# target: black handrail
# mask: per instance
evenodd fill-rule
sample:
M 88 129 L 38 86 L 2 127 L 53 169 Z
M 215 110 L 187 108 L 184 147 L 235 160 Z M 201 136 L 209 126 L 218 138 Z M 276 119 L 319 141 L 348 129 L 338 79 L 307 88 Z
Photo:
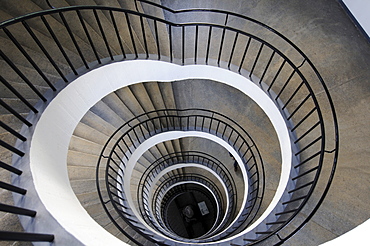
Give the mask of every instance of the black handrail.
M 69 71 L 77 76 L 83 71 L 74 69 L 82 65 L 74 61 L 67 54 L 66 49 L 49 23 L 48 18 L 54 18 L 60 20 L 59 24 L 64 26 L 74 46 L 79 57 L 86 69 L 94 68 L 85 57 L 86 52 L 81 49 L 76 38 L 67 20 L 64 15 L 88 11 L 93 11 L 98 25 L 102 24 L 97 12 L 107 11 L 115 28 L 116 38 L 120 41 L 122 35 L 117 27 L 116 19 L 118 14 L 124 14 L 128 24 L 133 17 L 140 17 L 141 26 L 137 31 L 143 34 L 148 32 L 144 24 L 151 21 L 155 23 L 154 38 L 157 49 L 152 51 L 145 45 L 145 56 L 140 55 L 141 50 L 136 47 L 141 41 L 146 43 L 144 34 L 144 40 L 135 40 L 132 35 L 132 25 L 128 26 L 134 51 L 134 58 L 124 52 L 124 45 L 119 41 L 122 52 L 121 56 L 113 56 L 114 60 L 138 58 L 143 59 L 153 59 L 150 54 L 157 54 L 156 59 L 167 60 L 166 55 L 158 48 L 163 46 L 157 34 L 159 25 L 165 25 L 168 31 L 169 43 L 169 61 L 184 64 L 189 61 L 185 59 L 187 42 L 185 38 L 191 35 L 196 35 L 196 41 L 200 40 L 200 28 L 209 28 L 203 35 L 208 37 L 206 49 L 205 62 L 202 62 L 199 42 L 194 42 L 193 64 L 211 64 L 210 59 L 214 57 L 217 61 L 216 65 L 232 71 L 238 72 L 253 80 L 259 77 L 257 83 L 272 98 L 276 101 L 277 107 L 281 109 L 282 114 L 292 126 L 291 131 L 293 136 L 297 136 L 293 144 L 298 147 L 296 152 L 299 162 L 295 167 L 298 173 L 294 180 L 308 179 L 309 175 L 313 176 L 312 180 L 305 181 L 299 186 L 309 190 L 296 208 L 288 211 L 294 211 L 293 215 L 278 227 L 275 227 L 275 231 L 283 230 L 309 201 L 314 204 L 306 220 L 298 224 L 295 229 L 284 238 L 272 231 L 267 237 L 275 236 L 279 242 L 283 242 L 304 226 L 317 210 L 324 199 L 332 181 L 337 162 L 339 146 L 338 127 L 334 106 L 326 85 L 315 66 L 302 51 L 287 38 L 275 30 L 253 19 L 234 13 L 218 10 L 195 9 L 175 11 L 168 8 L 164 9 L 175 14 L 182 12 L 218 13 L 224 16 L 225 22 L 221 24 L 215 23 L 175 23 L 134 11 L 102 6 L 77 6 L 48 10 L 30 14 L 0 23 L 0 28 L 8 36 L 11 41 L 38 72 L 41 78 L 51 89 L 55 89 L 52 82 L 45 75 L 44 70 L 22 47 L 22 43 L 11 29 L 21 22 L 26 31 L 31 34 L 28 44 L 35 42 L 47 57 L 61 79 L 67 78 L 68 72 L 60 73 L 57 60 L 65 60 L 69 65 Z M 297 52 L 300 58 L 295 62 L 277 48 L 262 38 L 247 32 L 229 26 L 228 20 L 231 16 L 255 24 L 268 32 L 273 34 L 288 45 L 289 49 Z M 32 19 L 44 24 L 50 34 L 49 38 L 56 44 L 62 55 L 51 52 L 48 47 L 44 47 L 41 40 L 33 35 L 32 26 L 28 21 Z M 1 49 L 0 53 L 7 66 L 29 86 L 31 92 L 36 94 L 42 101 L 47 100 L 31 81 L 6 53 Z M 235 34 L 231 52 L 225 51 L 223 42 L 212 56 L 210 46 L 215 30 L 221 30 L 223 41 L 228 32 Z M 311 196 L 317 184 L 321 180 L 320 172 L 323 165 L 331 166 L 331 172 L 327 180 L 323 180 L 325 189 L 319 196 L 318 201 L 312 201 Z M 8 78 L 1 77 L 1 83 L 33 111 L 37 113 L 36 109 L 25 100 L 21 92 L 16 90 L 9 82 Z M 235 53 L 236 45 L 243 38 L 247 38 L 241 61 L 237 62 Z M 330 117 L 333 125 L 327 128 L 334 133 L 331 137 L 325 129 L 323 113 L 321 107 L 329 108 L 326 119 Z M 24 152 L 11 146 L 15 144 L 1 141 L 0 145 L 6 149 L 21 156 Z M 32 124 L 10 106 L 11 115 L 29 126 Z M 258 53 L 254 57 L 248 53 L 250 45 L 254 42 L 258 43 Z M 174 37 L 177 29 L 181 29 L 180 47 L 175 46 Z M 287 67 L 293 70 L 283 84 L 278 84 L 283 74 L 287 74 Z M 112 57 L 109 51 L 111 43 L 105 42 L 106 51 L 102 52 L 102 57 Z M 245 62 L 250 55 L 252 60 L 249 72 L 243 71 L 246 67 Z M 325 98 L 317 99 L 315 95 L 320 90 L 324 91 Z M 301 81 L 298 87 L 289 88 L 298 77 Z M 5 126 L 6 131 L 22 139 L 22 136 L 16 135 L 16 129 L 11 130 Z M 313 116 L 318 118 L 314 123 L 304 126 Z M 304 100 L 297 100 L 298 94 L 305 92 Z M 103 28 L 99 28 L 101 36 L 104 40 L 104 33 Z M 314 104 L 311 110 L 305 111 L 309 104 Z M 3 108 L 9 108 L 7 104 L 2 101 Z M 270 52 L 267 57 L 263 58 L 263 53 Z M 278 67 L 277 59 L 283 59 Z M 279 69 L 273 71 L 272 64 Z M 326 144 L 329 139 L 332 146 Z M 311 140 L 313 136 L 318 141 Z M 140 2 L 151 3 L 143 0 Z M 193 32 L 190 27 L 195 27 Z M 181 55 L 176 57 L 176 52 Z M 293 103 L 294 99 L 298 105 Z M 281 211 L 276 214 L 285 213 Z
M 151 176 L 155 177 L 160 171 L 169 166 L 174 165 L 180 163 L 198 163 L 209 167 L 213 170 L 220 176 L 224 183 L 227 189 L 227 194 L 226 194 L 229 198 L 229 210 L 227 215 L 225 221 L 229 221 L 229 218 L 234 218 L 235 209 L 237 198 L 236 187 L 231 175 L 226 167 L 219 161 L 213 157 L 205 153 L 197 151 L 187 151 L 185 152 L 177 152 L 171 153 L 162 157 L 154 162 L 146 169 L 141 178 L 139 182 L 137 194 L 138 203 L 140 211 L 143 217 L 150 217 L 149 210 L 144 208 L 144 204 L 151 204 L 146 200 L 149 194 L 148 193 L 148 189 L 144 189 L 145 187 L 150 186 L 150 182 L 148 179 L 152 180 Z M 220 201 L 224 201 L 223 200 L 221 195 Z M 152 199 L 153 202 L 159 199 Z M 223 202 L 219 203 L 223 205 Z M 222 226 L 225 227 L 226 225 Z M 212 233 L 215 234 L 216 232 Z
M 119 205 L 120 202 L 126 203 L 125 195 L 122 192 L 122 188 L 116 189 L 123 186 L 120 180 L 125 173 L 125 166 L 135 148 L 141 143 L 147 139 L 159 133 L 176 130 L 187 131 L 204 131 L 214 135 L 232 144 L 234 148 L 239 154 L 248 170 L 255 169 L 254 174 L 249 174 L 249 179 L 250 189 L 248 202 L 243 209 L 247 211 L 243 213 L 242 219 L 234 222 L 235 226 L 230 233 L 238 229 L 248 220 L 252 222 L 258 211 L 261 205 L 262 200 L 258 196 L 263 193 L 263 182 L 259 179 L 264 178 L 262 160 L 257 159 L 260 155 L 256 146 L 249 143 L 255 143 L 246 132 L 239 125 L 229 118 L 219 113 L 210 110 L 196 109 L 184 109 L 180 110 L 172 109 L 167 110 L 163 109 L 144 113 L 128 121 L 116 130 L 107 141 L 98 161 L 97 170 L 101 168 L 104 162 L 106 172 L 105 176 L 106 184 L 106 190 L 111 200 L 119 198 L 119 202 L 112 203 L 116 210 L 129 225 L 133 215 L 122 212 L 122 208 Z M 99 182 L 97 182 L 98 190 L 100 197 L 103 197 L 102 192 L 106 193 L 100 186 Z M 137 233 L 142 233 L 145 238 L 147 233 L 138 229 Z M 97 180 L 101 180 L 97 171 Z M 165 122 L 168 124 L 163 126 L 161 122 Z M 122 195 L 116 195 L 118 191 Z M 104 198 L 101 203 L 105 203 Z M 253 216 L 249 216 L 253 211 Z M 230 123 L 235 125 L 233 127 Z M 134 124 L 133 122 L 139 122 Z

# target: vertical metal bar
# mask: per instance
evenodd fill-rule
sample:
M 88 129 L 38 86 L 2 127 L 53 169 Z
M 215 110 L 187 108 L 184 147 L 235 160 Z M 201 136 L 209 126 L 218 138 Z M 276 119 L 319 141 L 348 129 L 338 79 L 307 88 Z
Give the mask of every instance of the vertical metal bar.
M 228 126 L 228 125 L 225 124 L 224 130 L 221 136 L 222 136 L 222 139 L 224 135 Z
M 251 79 L 251 77 L 256 66 L 256 65 L 261 53 L 264 46 L 264 43 L 261 43 L 261 45 L 257 55 L 254 63 L 250 72 L 249 76 Z
M 105 44 L 108 52 L 110 56 L 111 60 L 114 60 L 109 44 L 103 29 L 97 12 L 96 9 L 93 9 L 93 12 L 99 28 L 103 38 Z
M 59 12 L 59 14 L 64 25 L 65 26 L 68 33 L 77 51 L 78 52 L 81 59 L 87 69 L 89 69 L 89 67 L 85 58 L 84 57 L 82 52 L 73 34 L 73 33 L 70 28 L 62 12 Z
M 83 28 L 85 34 L 88 39 L 89 42 L 95 56 L 99 64 L 101 64 L 101 61 L 99 56 L 97 52 L 94 44 L 88 31 L 84 20 L 82 16 L 80 11 L 78 10 L 76 10 L 76 12 L 78 16 L 80 22 Z
M 261 84 L 268 69 L 275 54 L 275 50 L 273 50 L 273 51 L 266 66 L 262 75 L 260 79 L 259 84 Z
M 141 145 L 141 142 L 136 132 L 135 127 L 132 128 L 132 129 L 136 138 Z
M 118 142 L 117 145 L 116 145 L 125 156 L 127 160 L 128 159 L 129 159 L 126 154 L 125 152 L 119 144 Z
M 285 89 L 286 87 L 289 83 L 291 79 L 294 75 L 296 71 L 297 70 L 293 70 L 293 71 L 286 82 L 284 84 L 282 88 L 278 94 L 275 98 L 275 100 L 277 100 Z
M 236 144 L 240 136 L 238 133 L 236 140 L 235 139 L 233 147 L 235 147 Z
M 125 140 L 123 140 L 124 135 L 121 139 L 121 140 L 125 145 L 127 149 L 130 153 L 131 155 L 132 153 L 132 152 L 128 145 L 127 144 Z
M 123 54 L 124 59 L 126 59 L 126 56 L 122 42 L 119 31 L 117 26 L 116 21 L 114 17 L 113 11 L 111 10 L 109 10 L 110 15 L 114 29 L 115 29 L 116 36 L 121 50 L 122 52 L 122 56 Z
M 182 27 L 182 65 L 186 64 L 185 63 L 185 27 L 184 25 L 180 26 Z
M 302 139 L 314 129 L 319 125 L 320 125 L 320 121 L 319 121 L 309 129 L 296 140 L 294 141 L 294 145 L 295 144 L 301 140 Z
M 161 54 L 159 40 L 158 27 L 157 20 L 154 20 L 155 35 L 156 39 L 157 50 L 158 56 L 158 60 L 162 59 L 161 58 Z
M 216 132 L 215 130 L 216 134 L 217 135 L 220 123 L 220 122 L 219 120 L 216 128 Z
M 15 214 L 28 216 L 33 217 L 37 216 L 36 215 L 36 211 L 14 206 L 0 203 L 0 211 L 7 212 Z
M 199 27 L 200 26 L 196 25 L 195 41 L 195 48 L 194 53 L 195 51 L 194 58 L 194 64 L 197 64 L 197 60 L 198 44 L 198 31 Z
M 47 101 L 46 99 L 36 88 L 29 80 L 17 67 L 2 51 L 1 49 L 0 51 L 0 55 L 11 68 L 16 72 L 18 76 L 20 76 L 23 80 L 40 98 L 42 100 L 45 102 Z
M 26 21 L 22 21 L 23 26 L 24 26 L 33 39 L 53 66 L 58 73 L 65 82 L 69 82 L 68 81 L 57 65 L 56 63 L 50 55 L 37 37 L 29 26 Z M 52 90 L 56 91 L 55 87 L 51 87 L 55 89 Z
M 29 233 L 21 232 L 4 231 L 0 231 L 0 237 L 2 240 L 9 241 L 39 241 L 52 242 L 54 239 L 54 235 L 48 234 Z
M 289 99 L 288 99 L 282 108 L 283 111 L 286 107 L 294 97 L 297 93 L 304 83 L 304 81 L 302 81 L 298 87 L 296 89 Z
M 33 125 L 23 117 L 20 114 L 7 104 L 1 99 L 0 100 L 0 105 L 2 106 L 17 118 L 25 124 L 30 127 L 31 126 Z
M 299 152 L 295 153 L 295 157 L 296 156 L 303 152 L 307 149 L 309 148 L 321 139 L 322 139 L 322 136 L 317 137 L 315 140 L 312 141 L 307 145 L 303 148 L 298 151 Z
M 212 30 L 212 26 L 209 26 L 209 31 L 207 43 L 206 56 L 205 62 L 207 66 L 208 64 L 209 53 L 211 40 Z
M 298 126 L 302 124 L 316 109 L 317 111 L 317 109 L 315 106 L 310 112 L 295 125 L 291 130 L 292 132 L 298 128 Z
M 27 193 L 27 190 L 18 187 L 4 182 L 0 181 L 0 188 L 1 188 L 14 192 L 24 195 Z
M 169 46 L 170 50 L 170 61 L 172 64 L 173 60 L 173 49 L 172 45 L 173 47 L 172 34 L 172 25 L 169 25 L 169 44 L 170 48 Z
M 21 175 L 22 173 L 22 171 L 18 169 L 13 167 L 13 166 L 7 164 L 1 161 L 0 162 L 0 167 L 9 171 L 18 175 Z
M 147 43 L 145 29 L 144 25 L 143 18 L 144 17 L 140 16 L 140 20 L 142 33 L 143 37 L 144 45 L 146 53 L 146 57 L 148 60 L 149 56 L 149 53 Z
M 295 180 L 304 176 L 313 171 L 318 169 L 319 167 L 320 166 L 315 166 L 317 167 L 314 167 L 303 173 L 297 176 L 292 178 L 292 180 Z M 320 154 L 320 152 L 319 152 L 315 154 Z
M 245 50 L 244 50 L 242 58 L 239 66 L 238 72 L 239 74 L 241 70 L 246 56 L 248 50 L 251 42 L 251 37 L 249 37 Z
M 139 127 L 141 132 L 144 139 L 146 139 L 145 136 L 145 135 L 142 128 L 142 124 L 139 124 Z
M 55 88 L 50 81 L 35 62 L 25 50 L 22 46 L 11 33 L 8 29 L 4 27 L 3 29 L 5 33 L 13 43 L 28 61 L 34 68 L 37 72 L 44 80 L 54 92 L 55 91 L 57 90 Z
M 222 53 L 223 46 L 224 40 L 226 30 L 225 26 L 223 29 L 220 45 L 219 52 L 217 62 L 218 66 L 220 66 L 221 53 Z
M 267 90 L 269 92 L 276 80 L 284 66 L 286 62 L 286 60 L 284 60 L 280 66 L 272 81 Z
M 62 46 L 46 19 L 45 16 L 41 16 L 41 18 L 45 26 L 49 32 L 53 39 L 55 43 L 58 47 L 62 54 L 64 58 L 67 62 L 70 67 L 75 75 L 79 75 L 78 74 L 72 63 L 66 53 Z
M 131 40 L 134 50 L 135 54 L 135 58 L 138 58 L 137 48 L 136 47 L 133 35 L 132 27 L 130 23 L 129 17 L 127 12 L 125 12 L 125 15 L 127 23 L 129 30 Z
M 232 47 L 232 48 L 229 59 L 228 65 L 228 69 L 230 69 L 230 67 L 233 56 L 236 46 L 237 41 L 239 34 L 239 32 L 236 32 L 236 33 Z
M 228 142 L 229 142 L 231 137 L 233 133 L 234 132 L 232 128 L 231 127 L 231 132 L 228 138 Z
M 209 133 L 210 133 L 212 126 L 214 114 L 213 112 L 210 120 L 209 129 Z
M 22 142 L 23 140 L 23 142 L 27 140 L 27 138 L 26 138 L 22 135 L 7 125 L 1 121 L 0 122 L 0 127 L 2 127 L 3 128 L 14 136 L 21 140 Z
M 33 107 L 17 90 L 9 83 L 0 75 L 0 80 L 11 92 L 15 94 L 15 96 L 19 99 L 31 110 L 35 113 L 38 113 L 38 110 Z
M 311 96 L 310 94 L 308 95 L 304 98 L 304 99 L 288 117 L 287 120 L 290 120 L 295 114 L 302 106 Z

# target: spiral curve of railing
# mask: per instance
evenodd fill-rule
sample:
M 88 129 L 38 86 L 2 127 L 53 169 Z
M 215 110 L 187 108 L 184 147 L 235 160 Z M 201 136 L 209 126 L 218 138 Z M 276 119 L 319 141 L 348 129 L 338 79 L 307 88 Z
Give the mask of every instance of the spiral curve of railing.
M 258 231 L 255 238 L 244 238 L 232 245 L 247 244 L 252 245 L 267 240 L 277 244 L 283 243 L 298 231 L 310 220 L 325 198 L 333 178 L 338 155 L 338 127 L 333 103 L 326 86 L 318 71 L 309 59 L 298 47 L 277 31 L 253 19 L 226 11 L 200 9 L 196 10 L 173 11 L 163 7 L 175 16 L 187 12 L 195 13 L 190 20 L 177 23 L 135 11 L 101 6 L 74 6 L 37 12 L 0 23 L 1 32 L 11 41 L 11 45 L 24 56 L 16 58 L 25 60 L 34 68 L 43 84 L 47 86 L 53 91 L 57 91 L 56 81 L 49 78 L 44 71 L 52 69 L 60 80 L 69 83 L 76 77 L 90 70 L 111 62 L 134 59 L 152 59 L 176 63 L 181 65 L 202 64 L 220 67 L 240 74 L 255 82 L 276 104 L 286 121 L 290 132 L 294 139 L 292 143 L 296 148 L 294 155 L 298 161 L 293 168 L 299 173 L 293 179 L 297 187 L 288 191 L 292 200 L 281 202 L 287 206 L 285 210 L 277 212 L 278 220 L 265 223 L 269 227 L 264 231 Z M 0 55 L 10 70 L 19 77 L 28 88 L 29 93 L 35 93 L 46 106 L 48 100 L 23 70 L 16 65 L 16 59 L 0 47 Z M 52 241 L 55 236 L 30 233 L 4 232 L 0 234 L 1 239 L 40 241 Z M 6 77 L 0 76 L 2 86 L 12 93 L 35 114 L 40 111 L 22 95 L 24 93 L 11 85 Z M 21 46 L 25 43 L 34 46 L 52 65 L 40 64 Z M 32 123 L 1 99 L 0 104 L 18 121 L 31 128 Z M 3 211 L 34 217 L 37 212 L 5 204 Z M 26 153 L 14 147 L 14 143 L 1 140 L 0 145 L 14 155 L 21 157 Z M 215 14 L 223 17 L 222 23 L 204 23 L 201 18 L 204 13 Z M 1 126 L 19 141 L 26 142 L 27 138 L 2 121 Z M 85 24 L 87 18 L 96 21 L 99 35 L 92 37 Z M 26 194 L 25 189 L 1 182 L 1 187 L 20 194 Z M 2 167 L 16 175 L 21 175 L 23 171 L 12 167 L 10 163 L 1 162 Z M 303 209 L 309 209 L 307 218 L 302 222 L 294 220 Z M 132 31 L 134 22 L 140 26 L 136 31 L 139 35 L 134 37 Z M 149 235 L 147 239 L 159 244 L 164 243 Z M 66 50 L 66 45 L 78 54 L 71 56 Z M 126 24 L 126 30 L 116 24 L 118 19 Z M 56 30 L 51 26 L 57 22 L 63 28 Z M 35 26 L 43 30 L 42 36 L 34 31 Z M 330 170 L 328 176 L 320 175 L 323 169 Z M 86 40 L 88 47 L 81 48 L 81 40 Z M 238 26 L 230 18 L 247 24 Z M 130 39 L 123 43 L 123 31 Z M 149 35 L 155 46 L 147 45 Z M 46 39 L 55 45 L 51 47 L 45 43 Z M 256 47 L 257 52 L 251 53 L 251 46 Z M 241 26 L 254 27 L 245 31 Z M 232 46 L 226 46 L 226 40 L 231 41 Z M 326 107 L 329 112 L 322 112 L 321 107 Z M 319 92 L 323 92 L 320 98 L 315 95 Z M 137 230 L 141 231 L 146 230 L 138 226 Z M 71 21 L 75 21 L 80 25 L 73 25 Z M 159 34 L 166 34 L 164 39 Z M 104 17 L 110 21 L 102 21 Z M 69 64 L 62 67 L 61 63 Z M 106 38 L 109 32 L 110 39 Z M 318 183 L 320 188 L 315 189 Z

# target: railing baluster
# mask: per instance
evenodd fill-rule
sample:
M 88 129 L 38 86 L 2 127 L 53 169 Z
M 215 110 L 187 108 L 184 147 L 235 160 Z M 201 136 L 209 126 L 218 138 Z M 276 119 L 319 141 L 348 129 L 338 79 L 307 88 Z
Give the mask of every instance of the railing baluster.
M 296 130 L 311 114 L 317 110 L 315 106 L 311 111 L 296 124 L 291 130 L 292 132 Z
M 93 12 L 97 23 L 101 34 L 102 34 L 103 40 L 107 49 L 108 52 L 111 59 L 112 60 L 114 60 L 113 55 L 110 48 L 109 43 L 107 39 L 103 28 L 97 12 L 96 9 L 93 9 Z
M 92 40 L 88 30 L 86 26 L 85 22 L 80 11 L 78 10 L 76 10 L 76 12 L 78 16 L 80 23 L 82 26 L 85 34 L 91 47 L 96 58 L 99 64 L 101 64 L 101 61 L 96 49 L 96 48 Z
M 313 184 L 314 182 L 315 181 L 310 181 L 312 182 L 307 183 L 296 188 L 289 191 L 287 192 L 290 193 L 291 193 L 304 188 Z
M 36 215 L 36 211 L 14 206 L 1 203 L 0 204 L 0 211 L 11 213 L 15 214 L 28 216 L 33 217 L 37 216 Z
M 46 16 L 41 16 L 41 18 L 45 26 L 49 32 L 55 43 L 58 47 L 62 54 L 64 58 L 67 62 L 70 67 L 75 75 L 79 75 L 78 74 L 72 63 L 66 53 L 63 47 L 60 42 L 57 38 L 54 32 L 47 21 L 45 17 Z
M 1 49 L 0 51 L 0 55 L 5 62 L 10 66 L 19 77 L 21 77 L 24 82 L 29 86 L 32 91 L 36 93 L 39 97 L 39 98 L 45 102 L 47 101 L 45 97 L 41 94 L 39 90 L 36 89 L 36 88 L 31 82 L 19 69 L 2 51 Z
M 224 40 L 226 29 L 224 26 L 222 33 L 220 44 L 219 52 L 217 61 L 217 65 L 220 66 L 220 62 L 223 46 Z
M 144 46 L 146 54 L 146 59 L 150 58 L 149 57 L 149 53 L 148 49 L 146 36 L 145 29 L 144 25 L 143 18 L 144 17 L 140 16 L 141 29 L 144 43 Z
M 131 40 L 133 47 L 135 55 L 135 58 L 138 58 L 138 54 L 135 42 L 133 35 L 132 27 L 130 21 L 130 19 L 127 12 L 125 12 L 125 16 L 129 31 Z
M 322 152 L 320 151 L 317 152 L 308 158 L 303 161 L 302 161 L 298 164 L 293 167 L 296 168 L 303 165 L 304 164 L 316 157 Z
M 59 12 L 59 14 L 64 25 L 65 26 L 68 33 L 81 59 L 84 64 L 84 65 L 88 70 L 89 68 L 89 67 L 85 58 L 80 48 L 68 23 L 65 18 L 65 17 L 62 12 Z
M 42 242 L 43 241 L 48 242 L 52 242 L 54 239 L 54 235 L 49 234 L 29 233 L 22 232 L 4 231 L 0 231 L 0 240 L 9 241 L 34 241 L 34 242 L 38 241 Z
M 294 97 L 298 92 L 300 88 L 301 88 L 304 83 L 304 81 L 302 81 L 298 87 L 296 89 L 288 100 L 287 100 L 282 108 L 282 110 L 284 110 Z
M 280 66 L 274 77 L 267 90 L 267 92 L 269 92 L 274 84 L 277 78 L 281 72 L 286 62 L 285 58 L 284 60 Z
M 212 26 L 210 24 L 209 29 L 207 44 L 206 53 L 205 64 L 208 65 L 209 54 L 211 41 L 212 30 Z
M 194 64 L 197 64 L 197 60 L 198 44 L 198 31 L 199 27 L 200 26 L 196 25 L 195 36 L 195 42 L 194 46 L 195 44 L 194 53 Z
M 314 144 L 321 139 L 322 139 L 322 136 L 320 136 L 318 137 L 306 146 L 296 153 L 295 152 L 295 156 L 299 155 L 300 154 L 304 151 L 310 147 Z
M 300 178 L 318 169 L 319 167 L 320 166 L 315 166 L 317 167 L 312 168 L 305 172 L 301 174 L 296 176 L 297 177 L 292 178 L 292 180 L 295 180 Z
M 33 107 L 17 90 L 9 83 L 0 75 L 0 80 L 10 91 L 16 95 L 16 97 L 22 101 L 29 109 L 35 113 L 38 113 L 38 110 Z
M 20 175 L 23 173 L 22 171 L 16 168 L 1 161 L 0 162 L 0 167 L 9 171 L 15 174 Z
M 2 188 L 10 191 L 15 192 L 19 194 L 25 195 L 27 192 L 27 190 L 18 187 L 4 182 L 0 181 L 0 188 Z
M 50 81 L 36 63 L 26 51 L 18 41 L 7 28 L 4 27 L 3 30 L 5 33 L 13 43 L 23 55 L 27 60 L 33 67 L 37 72 L 49 86 L 53 91 L 57 90 L 55 88 Z
M 158 60 L 162 59 L 161 58 L 160 44 L 159 40 L 158 27 L 157 20 L 154 20 L 155 35 L 156 41 L 157 50 L 158 56 Z
M 182 32 L 182 37 L 181 39 L 182 47 L 181 51 L 182 49 L 182 65 L 186 64 L 185 63 L 185 26 L 183 25 L 181 26 Z
M 294 141 L 294 145 L 295 144 L 305 137 L 308 134 L 319 125 L 320 125 L 320 122 L 319 121 L 308 130 L 303 134 L 298 139 Z
M 267 71 L 269 67 L 276 52 L 274 49 L 268 61 L 268 63 L 267 63 L 262 75 L 260 79 L 259 84 L 260 84 L 262 83 Z
M 4 107 L 7 110 L 13 115 L 25 124 L 30 127 L 33 125 L 27 120 L 23 117 L 11 107 L 7 104 L 1 99 L 0 100 L 0 105 Z
M 236 46 L 237 40 L 238 40 L 239 32 L 236 32 L 236 33 L 232 47 L 232 48 L 229 59 L 228 66 L 229 71 L 230 69 L 230 67 L 233 56 Z
M 63 80 L 66 82 L 68 82 L 68 81 L 54 60 L 47 51 L 35 34 L 29 26 L 26 21 L 22 21 L 23 26 L 24 26 L 33 39 L 44 54 Z M 55 87 L 51 85 L 52 90 L 55 91 L 56 91 Z M 49 80 L 48 81 L 51 83 Z
M 296 72 L 296 70 L 293 70 L 293 71 L 286 82 L 284 84 L 280 91 L 275 98 L 275 100 L 277 100 L 285 89 L 286 87 L 289 83 Z
M 118 27 L 117 26 L 115 18 L 112 10 L 109 10 L 109 12 L 112 22 L 115 32 L 120 48 L 122 52 L 123 58 L 126 59 L 126 56 L 124 48 L 122 42 Z
M 287 118 L 287 120 L 290 120 L 295 114 L 303 105 L 311 96 L 310 94 L 308 95 L 307 95 L 301 103 L 297 106 L 295 110 L 293 110 L 293 111 Z
M 241 70 L 246 56 L 248 50 L 251 42 L 251 37 L 249 37 L 248 41 L 244 50 L 242 58 L 240 62 L 239 69 L 238 67 L 238 72 L 239 74 Z
M 173 47 L 172 32 L 172 25 L 169 25 L 169 43 L 170 55 L 169 53 L 170 57 L 170 61 L 172 64 L 173 60 Z
M 264 43 L 261 43 L 261 45 L 259 49 L 258 53 L 255 59 L 255 61 L 250 72 L 249 77 L 250 79 L 252 75 L 256 66 L 256 65 L 261 53 L 264 46 Z
M 3 128 L 14 136 L 18 138 L 19 139 L 24 142 L 25 141 L 28 139 L 26 138 L 22 135 L 20 134 L 16 131 L 1 121 L 0 122 L 0 127 L 2 127 Z

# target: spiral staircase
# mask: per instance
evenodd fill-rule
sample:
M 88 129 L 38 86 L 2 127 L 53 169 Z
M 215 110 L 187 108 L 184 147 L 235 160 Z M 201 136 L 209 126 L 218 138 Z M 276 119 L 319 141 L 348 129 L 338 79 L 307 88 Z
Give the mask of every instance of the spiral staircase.
M 294 0 L 280 5 L 268 1 L 236 2 L 214 1 L 175 2 L 169 1 L 85 1 L 83 6 L 76 0 L 55 1 L 55 9 L 48 1 L 34 0 L 17 5 L 12 1 L 0 1 L 1 31 L 1 189 L 1 226 L 0 239 L 4 245 L 108 245 L 278 245 L 317 245 L 341 235 L 369 218 L 369 178 L 366 155 L 368 151 L 367 130 L 369 90 L 363 81 L 368 80 L 369 44 L 360 37 L 342 37 L 340 32 L 326 32 L 337 20 L 350 35 L 358 35 L 336 1 L 321 3 L 314 7 Z M 319 19 L 323 13 L 330 15 L 333 19 Z M 339 130 L 343 140 L 339 154 Z M 342 164 L 337 167 L 338 154 Z M 308 31 L 298 29 L 308 25 Z

